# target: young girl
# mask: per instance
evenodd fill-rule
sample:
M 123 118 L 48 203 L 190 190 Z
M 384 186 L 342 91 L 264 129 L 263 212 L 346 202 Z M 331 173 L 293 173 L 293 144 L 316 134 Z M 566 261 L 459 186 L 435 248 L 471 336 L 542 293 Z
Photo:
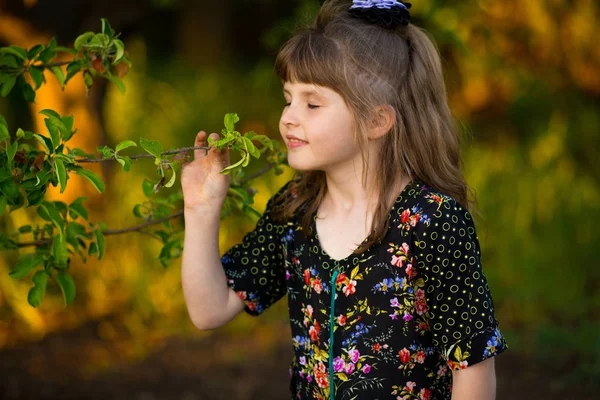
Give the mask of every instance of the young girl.
M 288 163 L 299 172 L 272 197 L 255 229 L 220 258 L 218 247 L 219 214 L 230 181 L 218 172 L 230 164 L 227 150 L 196 151 L 194 162 L 185 165 L 182 177 L 186 220 L 182 281 L 189 314 L 198 329 L 213 329 L 226 323 L 242 311 L 258 316 L 287 293 L 294 355 L 291 365 L 291 392 L 293 399 L 493 399 L 495 395 L 494 357 L 508 348 L 499 330 L 489 289 L 482 269 L 479 243 L 467 198 L 467 187 L 460 168 L 459 139 L 448 107 L 439 54 L 425 32 L 408 21 L 410 4 L 397 1 L 357 1 L 329 0 L 322 6 L 314 27 L 295 35 L 279 52 L 274 70 L 282 81 L 286 103 L 280 121 L 281 136 L 288 148 Z M 194 145 L 206 146 L 206 134 L 200 131 Z

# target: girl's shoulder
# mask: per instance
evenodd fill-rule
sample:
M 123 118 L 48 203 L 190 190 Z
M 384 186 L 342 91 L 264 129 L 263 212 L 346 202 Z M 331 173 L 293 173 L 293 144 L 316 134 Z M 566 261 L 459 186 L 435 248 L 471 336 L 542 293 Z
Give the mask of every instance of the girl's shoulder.
M 419 223 L 430 225 L 432 220 L 447 219 L 457 222 L 465 217 L 470 218 L 469 211 L 453 197 L 428 184 L 415 177 L 403 191 L 395 203 L 393 216 L 408 230 L 414 227 Z

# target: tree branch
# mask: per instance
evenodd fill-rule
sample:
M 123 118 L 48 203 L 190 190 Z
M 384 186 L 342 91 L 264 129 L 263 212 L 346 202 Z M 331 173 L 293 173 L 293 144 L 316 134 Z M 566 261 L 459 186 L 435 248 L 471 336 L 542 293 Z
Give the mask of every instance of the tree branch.
M 166 151 L 161 153 L 161 155 L 166 155 L 182 153 L 187 152 L 193 150 L 203 150 L 207 151 L 210 150 L 210 147 L 197 146 L 195 147 L 188 147 Z M 115 160 L 115 157 L 111 157 L 109 158 L 104 158 L 90 159 L 88 158 L 78 159 L 73 160 L 80 163 L 95 163 L 107 161 L 111 161 Z M 139 154 L 141 155 L 127 156 L 131 159 L 150 158 L 156 158 L 150 154 Z
M 149 226 L 156 225 L 172 219 L 178 218 L 184 214 L 184 210 L 180 210 L 175 213 L 171 215 L 157 220 L 149 221 L 143 224 L 136 226 L 128 228 L 116 230 L 107 230 L 103 232 L 104 236 L 116 235 L 125 233 L 139 231 L 142 233 L 148 233 L 140 231 Z M 17 243 L 18 248 L 33 246 L 40 246 L 53 243 L 53 239 L 45 239 L 31 242 Z M 86 233 L 90 235 L 92 233 Z

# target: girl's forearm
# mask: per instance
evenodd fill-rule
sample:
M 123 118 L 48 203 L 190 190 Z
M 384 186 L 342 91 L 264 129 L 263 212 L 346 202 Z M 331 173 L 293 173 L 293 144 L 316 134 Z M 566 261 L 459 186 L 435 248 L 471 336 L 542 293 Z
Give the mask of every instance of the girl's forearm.
M 452 400 L 495 400 L 496 388 L 496 380 L 494 362 L 493 357 L 462 370 L 457 371 L 453 371 Z
M 213 329 L 223 325 L 235 317 L 244 308 L 241 299 L 228 287 L 219 252 L 219 238 L 220 210 L 209 209 L 211 210 L 185 210 L 185 229 L 184 246 L 182 258 L 182 285 L 187 308 L 191 319 L 195 326 L 201 329 Z

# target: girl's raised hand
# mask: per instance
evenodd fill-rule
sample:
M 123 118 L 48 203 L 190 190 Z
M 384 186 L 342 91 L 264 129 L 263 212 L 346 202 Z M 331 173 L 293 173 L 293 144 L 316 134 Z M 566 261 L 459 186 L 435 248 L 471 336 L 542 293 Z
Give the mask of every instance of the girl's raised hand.
M 229 175 L 220 174 L 220 171 L 230 165 L 229 150 L 226 148 L 219 151 L 213 146 L 207 153 L 205 150 L 194 150 L 194 160 L 188 163 L 184 164 L 181 174 L 181 182 L 184 200 L 185 211 L 191 211 L 213 209 L 220 211 L 227 193 L 229 187 L 230 181 Z M 200 131 L 197 135 L 195 141 L 194 146 L 208 146 L 207 139 L 207 135 L 204 131 Z M 216 133 L 211 133 L 210 138 L 216 141 L 220 136 Z

